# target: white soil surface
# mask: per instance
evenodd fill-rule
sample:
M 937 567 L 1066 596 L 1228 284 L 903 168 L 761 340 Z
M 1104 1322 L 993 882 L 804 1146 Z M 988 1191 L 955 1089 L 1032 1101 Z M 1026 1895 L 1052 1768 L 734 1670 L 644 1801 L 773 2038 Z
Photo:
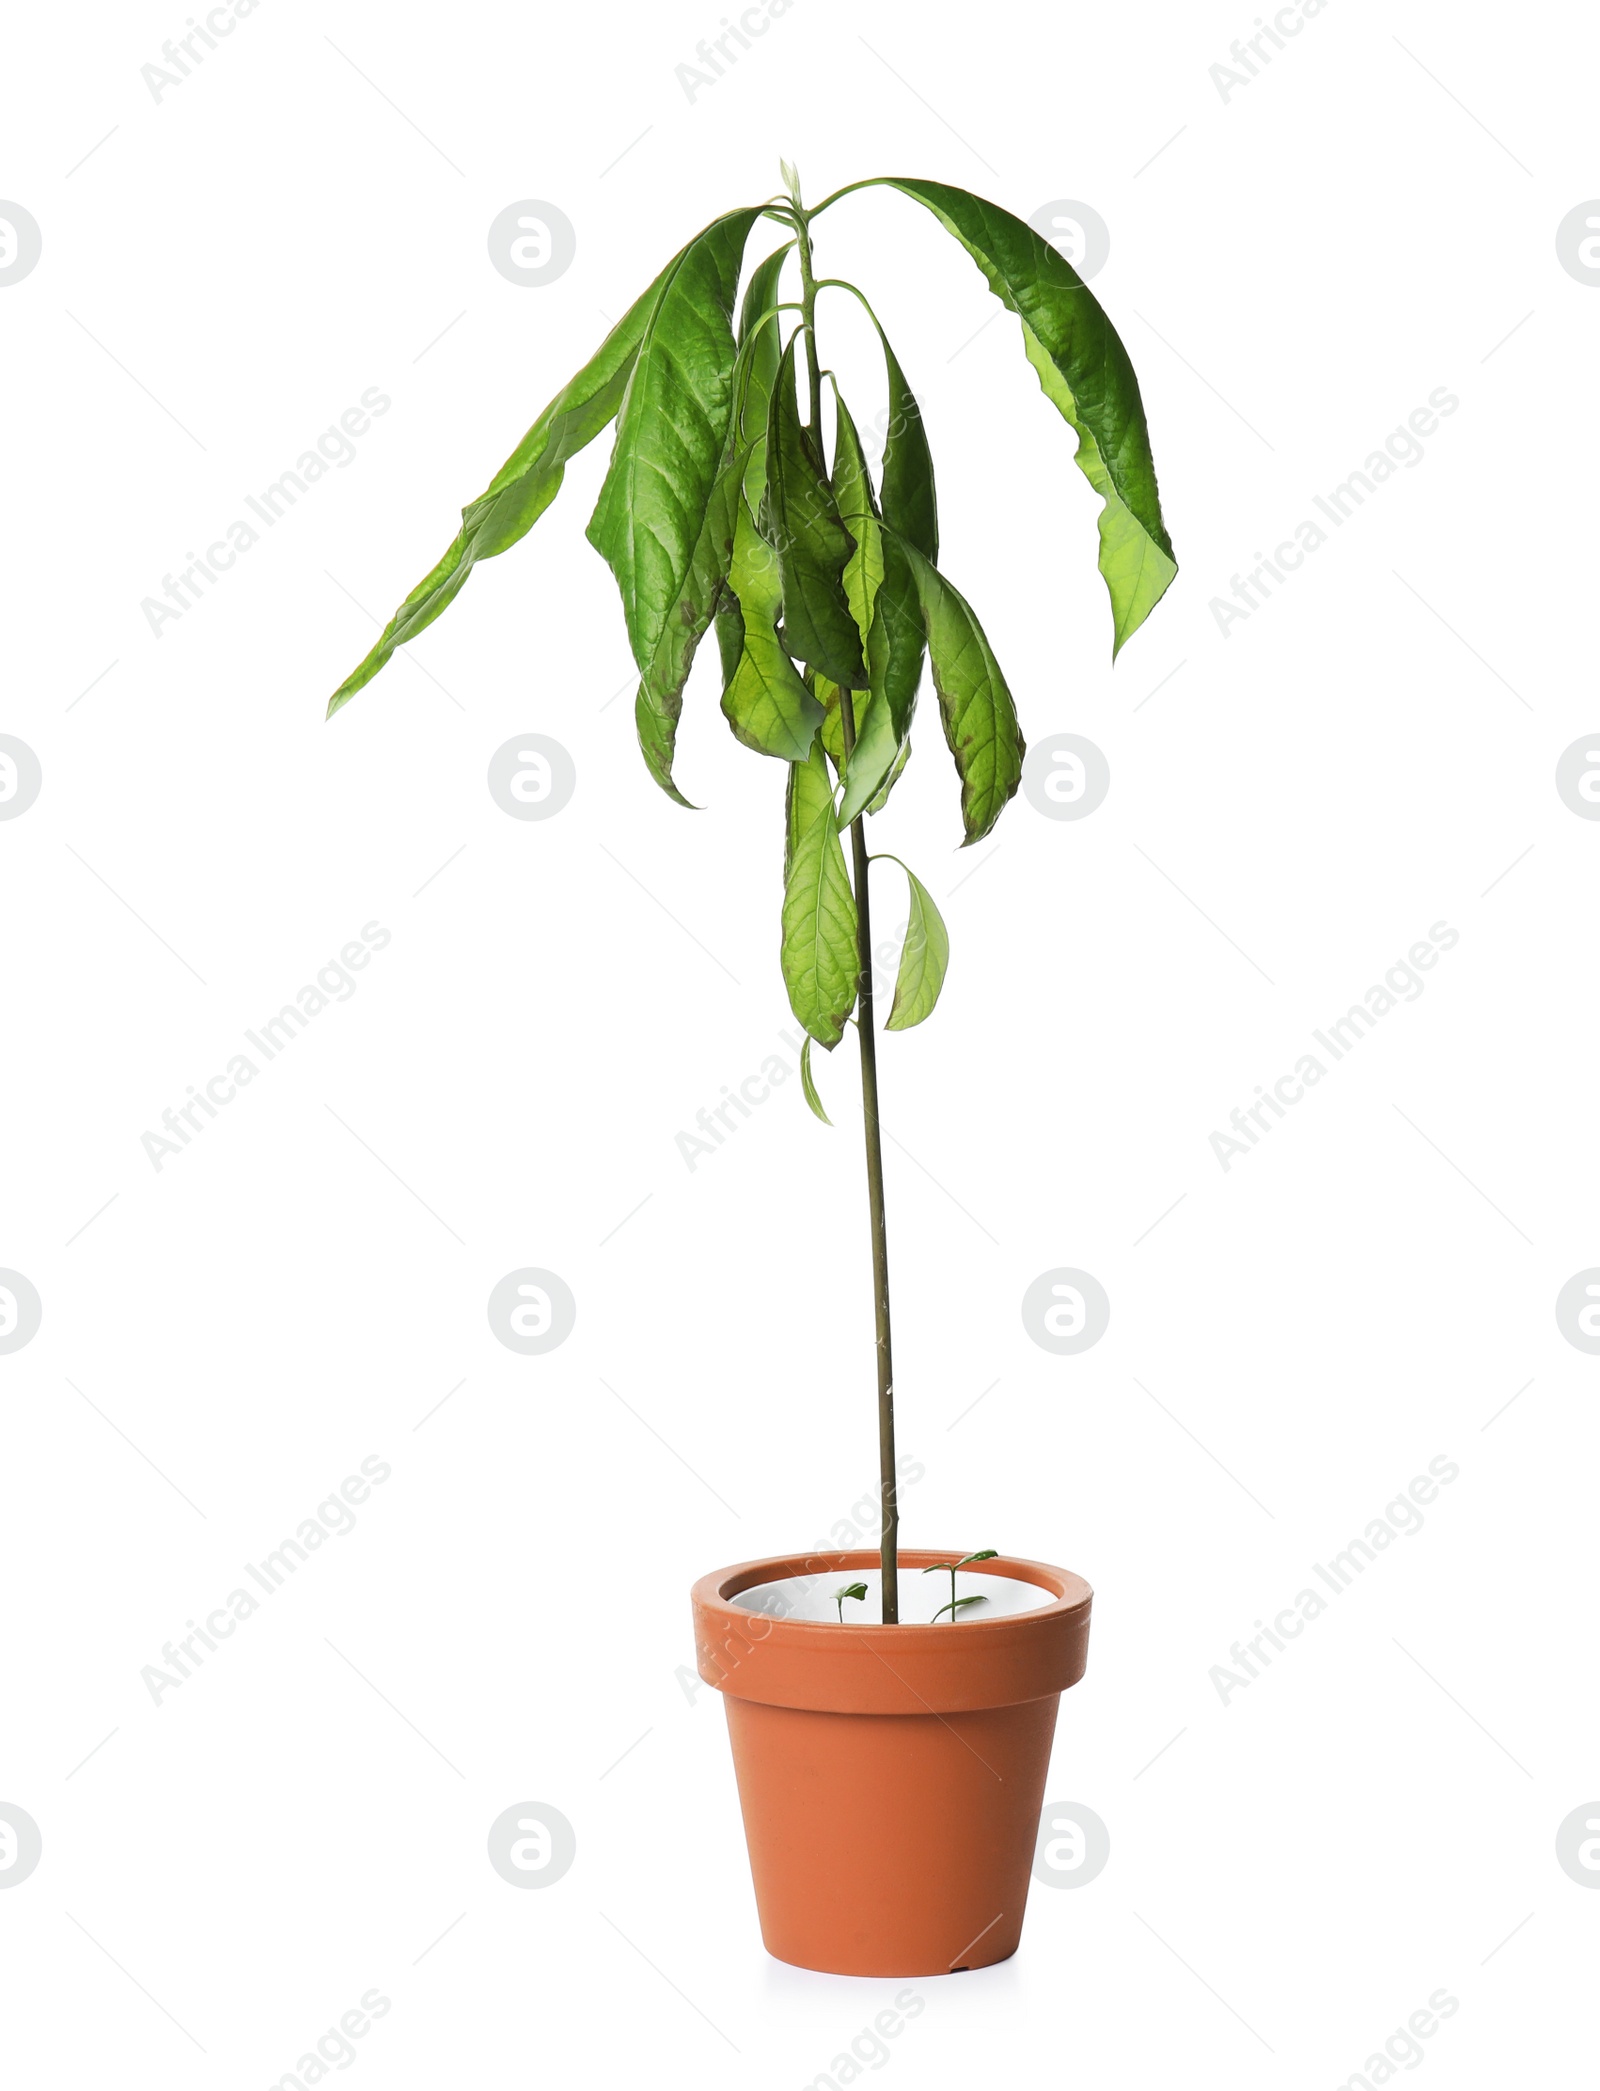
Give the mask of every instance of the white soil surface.
M 875 1568 L 782 1579 L 750 1587 L 730 1600 L 736 1606 L 776 1617 L 839 1623 L 839 1611 L 832 1594 L 846 1584 L 865 1583 L 868 1593 L 866 1600 L 844 1599 L 844 1624 L 881 1624 L 881 1575 Z M 1036 1610 L 1055 1601 L 1055 1592 L 1041 1586 L 976 1570 L 959 1570 L 956 1577 L 956 1597 L 983 1597 L 983 1603 L 963 1607 L 956 1615 L 956 1626 Z M 949 1602 L 951 1585 L 948 1571 L 922 1572 L 901 1568 L 899 1582 L 901 1625 L 951 1624 L 948 1612 L 935 1623 L 934 1612 Z

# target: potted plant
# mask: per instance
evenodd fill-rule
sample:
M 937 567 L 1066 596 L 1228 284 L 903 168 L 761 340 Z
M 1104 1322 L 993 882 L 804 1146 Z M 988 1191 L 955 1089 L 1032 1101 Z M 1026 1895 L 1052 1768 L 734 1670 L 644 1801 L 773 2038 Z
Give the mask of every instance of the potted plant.
M 856 182 L 809 209 L 787 164 L 784 193 L 717 218 L 677 254 L 541 415 L 329 706 L 330 717 L 450 603 L 473 567 L 519 540 L 556 497 L 568 459 L 616 422 L 611 460 L 587 535 L 615 572 L 640 679 L 634 712 L 643 759 L 664 791 L 686 806 L 673 775 L 676 730 L 698 642 L 716 625 L 725 716 L 740 742 L 788 765 L 780 958 L 791 1005 L 804 1030 L 803 1091 L 822 1118 L 809 1051 L 858 1032 L 875 1313 L 881 1548 L 765 1558 L 705 1576 L 691 1593 L 700 1673 L 724 1695 L 764 1940 L 776 1957 L 830 1972 L 921 1976 L 998 1962 L 1017 1948 L 1060 1692 L 1083 1674 L 1090 1604 L 1089 1586 L 1071 1572 L 1005 1554 L 900 1549 L 887 1240 L 879 1116 L 866 818 L 882 810 L 904 768 L 925 663 L 958 775 L 966 845 L 986 837 L 1019 783 L 1024 747 L 1011 694 L 975 614 L 941 570 L 933 467 L 919 406 L 880 326 L 890 414 L 876 483 L 841 388 L 818 354 L 819 294 L 866 297 L 815 269 L 812 232 L 819 216 L 864 186 L 888 186 L 927 209 L 961 244 L 1020 327 L 1043 392 L 1078 435 L 1077 463 L 1101 499 L 1099 565 L 1111 598 L 1115 656 L 1175 575 L 1135 372 L 1105 313 L 1065 258 L 1026 223 L 968 191 L 921 179 Z M 911 906 L 887 1030 L 919 1024 L 934 1008 L 946 971 L 949 939 L 930 894 L 908 870 Z M 778 225 L 782 242 L 747 273 L 744 250 L 758 222 Z

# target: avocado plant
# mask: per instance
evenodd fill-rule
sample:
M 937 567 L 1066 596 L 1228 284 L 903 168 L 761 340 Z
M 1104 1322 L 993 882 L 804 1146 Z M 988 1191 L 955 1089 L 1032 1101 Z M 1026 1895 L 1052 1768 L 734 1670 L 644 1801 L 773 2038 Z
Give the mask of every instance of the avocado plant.
M 586 534 L 614 571 L 639 680 L 634 715 L 644 763 L 668 797 L 689 807 L 673 773 L 676 736 L 696 648 L 714 624 L 720 658 L 722 711 L 740 743 L 787 766 L 780 960 L 791 1006 L 806 1034 L 801 1074 L 807 1102 L 822 1117 L 809 1048 L 834 1049 L 852 1021 L 858 1033 L 876 1341 L 883 1623 L 899 1622 L 894 1386 L 865 819 L 881 812 L 905 770 L 925 663 L 959 781 L 965 847 L 986 837 L 1018 787 L 1025 748 L 1012 695 L 976 614 L 942 568 L 932 455 L 918 401 L 872 307 L 856 285 L 817 273 L 813 230 L 824 213 L 867 187 L 886 186 L 927 210 L 977 265 L 992 292 L 1021 323 L 1022 346 L 1047 399 L 1077 435 L 1076 462 L 1100 501 L 1098 563 L 1112 603 L 1113 658 L 1158 602 L 1175 574 L 1133 365 L 1099 303 L 1067 260 L 1029 224 L 970 192 L 932 180 L 882 177 L 853 183 L 807 208 L 794 170 L 783 162 L 784 192 L 718 217 L 677 253 L 539 417 L 481 496 L 464 509 L 457 536 L 329 702 L 334 714 L 453 601 L 474 566 L 520 540 L 556 498 L 568 461 L 615 422 L 611 460 Z M 818 314 L 824 292 L 859 300 L 880 339 L 890 412 L 876 480 L 838 378 L 820 354 Z M 909 919 L 887 1031 L 923 1022 L 938 1000 L 950 953 L 946 928 L 927 889 L 906 867 Z M 781 242 L 745 274 L 746 247 L 758 223 L 779 227 Z M 781 295 L 792 262 L 798 297 Z

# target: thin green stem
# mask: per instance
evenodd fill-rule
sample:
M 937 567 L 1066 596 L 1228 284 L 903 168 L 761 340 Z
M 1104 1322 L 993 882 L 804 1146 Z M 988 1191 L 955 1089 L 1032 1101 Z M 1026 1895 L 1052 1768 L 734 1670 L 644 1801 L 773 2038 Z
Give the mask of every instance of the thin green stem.
M 898 1623 L 898 1525 L 892 1344 L 884 1186 L 873 1008 L 872 951 L 869 884 L 870 874 L 863 815 L 858 815 L 851 825 L 857 924 L 859 1042 L 874 1287 L 875 1334 L 877 1361 L 881 1522 L 880 1549 L 883 1624 Z M 846 771 L 855 745 L 854 692 L 840 690 L 840 716 Z
M 898 1514 L 894 1421 L 892 1348 L 883 1167 L 879 1110 L 872 983 L 869 862 L 862 815 L 851 824 L 857 927 L 859 1040 L 874 1290 L 874 1314 L 877 1363 L 881 1521 L 880 1552 L 883 1624 L 898 1624 Z M 815 337 L 815 302 L 818 285 L 813 271 L 809 225 L 812 217 L 795 197 L 797 212 L 796 242 L 802 281 L 802 324 L 807 346 L 811 430 L 822 468 L 826 472 L 821 425 L 821 364 Z M 855 745 L 854 693 L 840 690 L 840 715 L 846 770 Z
M 821 447 L 821 366 L 815 337 L 815 304 L 817 285 L 813 274 L 808 214 L 802 214 L 797 223 L 797 247 L 802 279 L 802 325 L 806 343 L 809 384 L 809 426 L 820 455 Z
M 891 185 L 891 177 L 870 177 L 848 184 L 835 191 L 806 213 L 808 219 L 813 219 L 838 201 L 855 192 L 870 186 Z
M 856 298 L 866 311 L 882 339 L 883 329 L 871 304 L 859 288 L 845 279 L 830 279 L 817 279 L 814 289 L 837 288 L 848 292 Z

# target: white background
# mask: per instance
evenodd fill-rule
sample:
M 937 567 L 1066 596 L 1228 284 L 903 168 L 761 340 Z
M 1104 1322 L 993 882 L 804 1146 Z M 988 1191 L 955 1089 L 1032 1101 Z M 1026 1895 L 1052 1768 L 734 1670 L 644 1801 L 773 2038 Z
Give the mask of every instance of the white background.
M 348 2065 L 372 2083 L 810 2084 L 900 1987 L 798 1973 L 761 1951 L 716 1695 L 687 1693 L 689 1582 L 716 1565 L 825 1540 L 874 1475 L 867 1245 L 850 1045 L 818 1068 L 838 1130 L 818 1126 L 791 1079 L 691 1173 L 674 1142 L 792 1028 L 776 961 L 783 772 L 730 741 L 705 666 L 687 705 L 679 773 L 701 814 L 669 805 L 633 749 L 628 656 L 612 579 L 582 538 L 608 446 L 583 456 L 551 514 L 329 727 L 322 705 L 539 409 L 685 237 L 798 161 L 809 197 L 880 170 L 970 185 L 1018 212 L 1080 198 L 1112 231 L 1100 294 L 1139 367 L 1180 578 L 1113 672 L 1090 495 L 1006 317 L 931 218 L 879 191 L 820 221 L 819 261 L 869 290 L 925 406 L 940 479 L 944 567 L 983 616 L 1032 738 L 1075 730 L 1106 752 L 1112 792 L 1084 822 L 1045 820 L 1020 796 L 983 848 L 960 855 L 955 779 L 932 715 L 875 844 L 907 857 L 945 909 L 954 959 L 937 1016 L 882 1045 L 902 1444 L 927 1470 L 904 1500 L 907 1543 L 1009 1549 L 1074 1567 L 1097 1587 L 1089 1673 L 1064 1703 L 1050 1790 L 1110 1826 L 1110 1865 L 1077 1891 L 1038 1888 L 1013 1962 L 940 1982 L 875 2067 L 928 2090 L 1023 2078 L 1111 2085 L 1339 2085 L 1441 1986 L 1460 2002 L 1415 2066 L 1456 2085 L 1577 2081 L 1600 1904 L 1555 1863 L 1556 1825 L 1599 1791 L 1593 1653 L 1596 1361 L 1561 1339 L 1556 1291 L 1596 1261 L 1594 826 L 1556 796 L 1556 759 L 1597 722 L 1592 640 L 1595 289 L 1559 266 L 1556 225 L 1593 194 L 1594 29 L 1584 15 L 1333 1 L 1227 101 L 1209 74 L 1254 23 L 1248 4 L 980 12 L 799 0 L 693 102 L 674 72 L 721 23 L 717 4 L 447 11 L 267 0 L 159 103 L 140 76 L 185 18 L 141 2 L 19 16 L 0 93 L 0 189 L 42 226 L 39 267 L 4 291 L 6 730 L 41 758 L 38 803 L 4 826 L 8 1102 L 1 1259 L 39 1288 L 42 1329 L 0 1364 L 5 1683 L 0 1795 L 41 1825 L 42 1863 L 1 1900 L 9 2073 L 27 2085 L 268 2086 L 373 1986 L 392 2002 Z M 139 1674 L 373 1454 L 393 1470 L 340 1537 L 158 1706 Z M 393 407 L 205 599 L 154 637 L 139 606 L 374 385 Z M 1438 921 L 1460 940 L 1402 1006 L 1226 1172 L 1210 1138 Z M 370 921 L 392 939 L 338 1002 L 158 1172 L 141 1139 Z M 1440 1454 L 1461 1474 L 1323 1619 L 1224 1705 L 1209 1674 Z M 1441 385 L 1461 406 L 1266 606 L 1222 635 L 1210 606 Z M 490 1286 L 524 1264 L 559 1271 L 579 1303 L 575 1334 L 547 1357 L 514 1356 L 489 1331 Z M 1050 1356 L 1022 1328 L 1024 1287 L 1061 1264 L 1095 1273 L 1113 1302 L 1109 1333 L 1081 1357 Z M 579 788 L 557 819 L 511 821 L 484 786 L 492 752 L 533 730 L 571 751 Z M 559 1808 L 578 1837 L 566 1878 L 524 1894 L 490 1870 L 487 1825 L 520 1800 Z M 488 222 L 522 197 L 556 203 L 577 228 L 575 264 L 539 289 L 490 269 Z M 839 300 L 826 341 L 865 422 L 882 403 L 871 345 Z

